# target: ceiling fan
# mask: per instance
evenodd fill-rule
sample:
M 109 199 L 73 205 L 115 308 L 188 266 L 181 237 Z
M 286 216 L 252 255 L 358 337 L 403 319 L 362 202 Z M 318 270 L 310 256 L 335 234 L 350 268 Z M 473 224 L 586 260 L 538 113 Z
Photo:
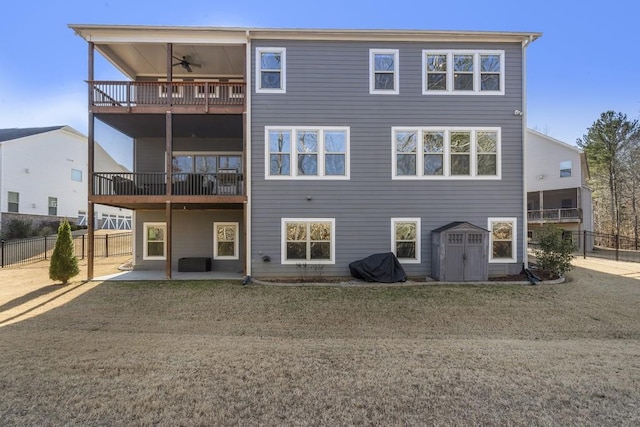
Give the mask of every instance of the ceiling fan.
M 198 68 L 202 66 L 201 64 L 194 63 L 189 60 L 188 56 L 184 56 L 180 57 L 173 56 L 173 57 L 177 62 L 171 65 L 175 66 L 179 65 L 188 72 L 190 73 L 193 71 L 191 67 L 196 67 Z

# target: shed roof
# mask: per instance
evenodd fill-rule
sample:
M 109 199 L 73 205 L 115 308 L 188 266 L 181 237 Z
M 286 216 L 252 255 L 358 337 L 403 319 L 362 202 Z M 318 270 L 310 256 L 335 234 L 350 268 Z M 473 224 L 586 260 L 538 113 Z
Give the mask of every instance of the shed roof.
M 461 228 L 471 228 L 476 230 L 485 232 L 489 232 L 489 230 L 479 227 L 468 222 L 460 221 L 455 221 L 431 231 L 433 233 L 437 233 L 445 231 L 452 229 Z

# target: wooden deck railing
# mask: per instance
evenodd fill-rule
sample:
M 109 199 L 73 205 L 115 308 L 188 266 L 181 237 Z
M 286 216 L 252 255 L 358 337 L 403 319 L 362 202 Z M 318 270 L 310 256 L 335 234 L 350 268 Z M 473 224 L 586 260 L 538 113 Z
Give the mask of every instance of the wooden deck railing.
M 141 196 L 166 195 L 167 173 L 130 173 L 96 172 L 94 176 L 94 196 L 131 195 Z M 206 196 L 213 195 L 234 196 L 243 195 L 243 173 L 222 171 L 215 173 L 172 173 L 171 195 Z
M 91 105 L 98 107 L 132 107 L 165 105 L 202 106 L 244 106 L 245 82 L 220 82 L 208 81 L 186 82 L 179 81 L 169 82 L 121 81 L 88 81 L 92 88 L 92 93 Z
M 529 210 L 527 214 L 528 218 L 528 221 L 537 222 L 571 222 L 580 221 L 582 218 L 582 210 L 578 208 L 562 208 L 560 209 Z

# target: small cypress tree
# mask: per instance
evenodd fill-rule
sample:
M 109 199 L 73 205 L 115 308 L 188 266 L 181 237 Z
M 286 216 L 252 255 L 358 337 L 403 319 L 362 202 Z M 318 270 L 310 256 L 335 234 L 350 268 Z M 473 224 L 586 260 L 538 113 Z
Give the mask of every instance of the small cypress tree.
M 69 279 L 79 274 L 78 261 L 74 254 L 74 248 L 70 225 L 66 219 L 60 222 L 58 229 L 57 239 L 51 259 L 49 271 L 49 277 L 53 280 L 61 280 L 63 285 L 66 285 Z

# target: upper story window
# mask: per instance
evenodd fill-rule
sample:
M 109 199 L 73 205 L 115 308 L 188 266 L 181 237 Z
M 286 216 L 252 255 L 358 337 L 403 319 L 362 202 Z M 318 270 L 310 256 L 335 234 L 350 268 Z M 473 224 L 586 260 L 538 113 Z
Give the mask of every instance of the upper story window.
M 573 161 L 569 160 L 568 161 L 564 161 L 560 162 L 560 177 L 562 178 L 567 177 L 571 177 L 572 175 L 572 162 Z
M 420 263 L 421 246 L 420 241 L 420 218 L 391 218 L 392 232 L 392 245 L 391 249 L 400 262 L 405 263 Z
M 179 84 L 171 85 L 172 98 L 180 98 L 184 97 L 184 86 Z M 158 87 L 158 96 L 165 99 L 168 95 L 168 91 L 169 85 L 166 79 L 158 79 L 159 82 L 165 82 L 165 84 Z M 175 82 L 180 82 L 183 80 L 174 78 L 172 81 Z
M 370 49 L 370 94 L 399 94 L 399 67 L 398 62 L 399 50 L 395 49 Z
M 8 191 L 8 202 L 7 211 L 16 213 L 19 212 L 19 194 L 18 192 Z
M 57 198 L 53 197 L 49 197 L 48 200 L 48 215 L 53 216 L 57 216 L 57 209 L 58 203 Z
M 393 171 L 393 179 L 414 179 L 418 178 L 439 179 L 471 179 L 499 179 L 501 175 L 500 160 L 500 128 L 440 128 L 436 127 L 414 128 L 397 127 L 392 129 L 393 139 L 392 143 L 394 156 Z
M 256 48 L 256 92 L 261 93 L 286 93 L 286 48 Z
M 451 50 L 447 51 L 437 50 L 423 50 L 423 94 L 486 94 L 501 95 L 505 94 L 504 85 L 504 51 Z
M 298 128 L 282 127 L 265 127 L 266 153 L 267 151 L 265 170 L 267 179 L 288 179 L 292 178 L 301 179 L 349 179 L 349 151 L 350 139 L 348 127 L 302 127 Z
M 82 170 L 76 169 L 71 169 L 71 180 L 77 182 L 82 182 Z

